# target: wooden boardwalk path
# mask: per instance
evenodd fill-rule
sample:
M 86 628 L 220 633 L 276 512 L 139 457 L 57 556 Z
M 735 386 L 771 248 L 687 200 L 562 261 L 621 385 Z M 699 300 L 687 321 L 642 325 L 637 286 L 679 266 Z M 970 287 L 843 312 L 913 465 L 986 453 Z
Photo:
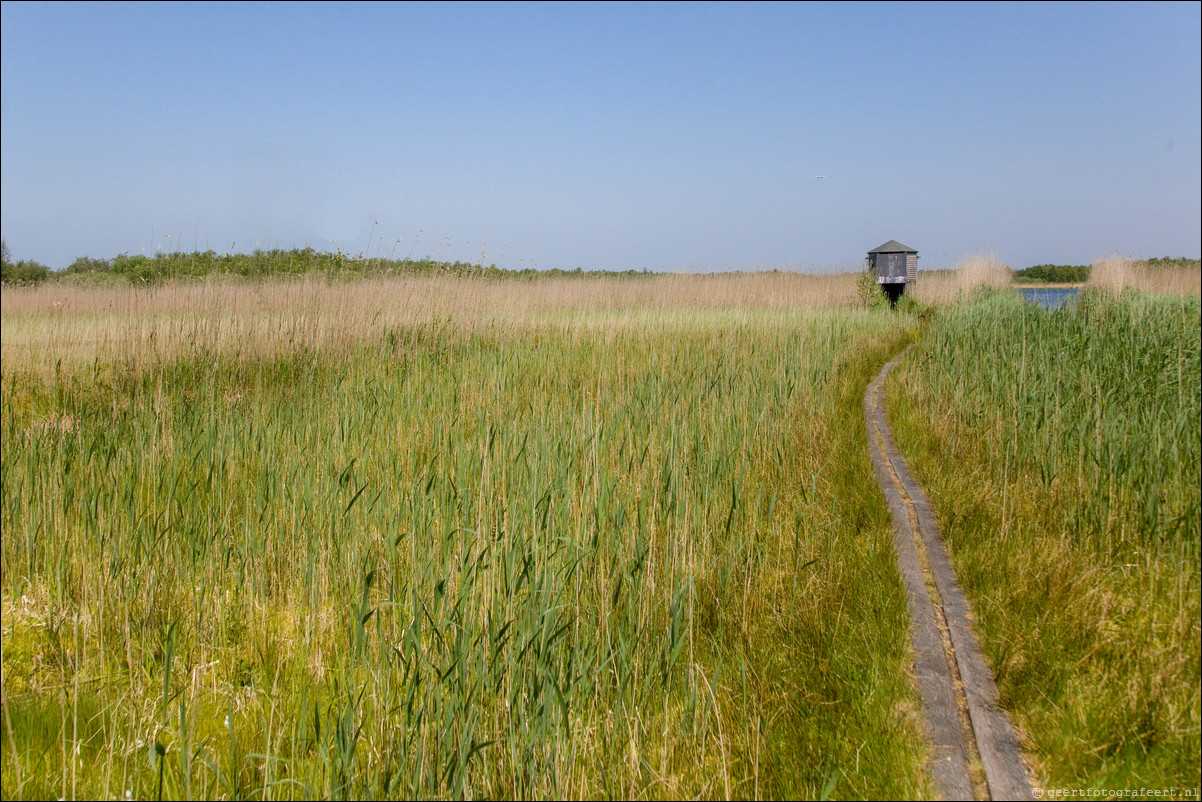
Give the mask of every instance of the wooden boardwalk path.
M 873 464 L 894 519 L 894 545 L 907 596 L 916 674 L 931 752 L 929 769 L 939 794 L 947 799 L 1029 800 L 1034 798 L 1016 734 L 1004 711 L 999 708 L 997 687 L 971 626 L 967 601 L 960 587 L 925 494 L 913 478 L 904 459 L 899 454 L 884 414 L 883 382 L 901 354 L 885 365 L 866 391 L 864 403 Z

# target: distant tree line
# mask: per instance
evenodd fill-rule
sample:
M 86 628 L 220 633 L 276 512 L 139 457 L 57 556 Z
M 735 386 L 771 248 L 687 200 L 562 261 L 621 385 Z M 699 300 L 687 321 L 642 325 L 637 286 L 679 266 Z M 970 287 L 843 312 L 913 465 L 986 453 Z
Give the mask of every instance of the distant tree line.
M 1045 264 L 1014 271 L 1013 280 L 1020 283 L 1082 283 L 1089 280 L 1091 267 L 1082 265 L 1062 265 Z M 1165 256 L 1141 260 L 1137 262 L 1153 269 L 1198 269 L 1202 264 L 1202 260 L 1181 257 L 1175 258 Z
M 1152 268 L 1173 269 L 1199 269 L 1202 265 L 1202 260 L 1198 259 L 1179 258 L 1175 258 L 1165 257 L 1151 258 L 1143 261 L 1147 266 Z
M 34 261 L 24 260 L 13 262 L 6 241 L 0 239 L 0 284 L 11 285 L 28 285 L 40 283 L 52 275 L 50 268 Z
M 174 280 L 220 276 L 259 278 L 313 274 L 334 278 L 389 275 L 439 275 L 496 279 L 532 280 L 559 277 L 630 277 L 655 275 L 649 271 L 585 271 L 581 269 L 508 269 L 478 262 L 372 258 L 319 251 L 310 248 L 286 250 L 257 250 L 248 254 L 219 254 L 213 251 L 160 253 L 153 256 L 121 254 L 111 259 L 80 257 L 63 271 L 54 271 L 35 262 L 24 261 L 13 263 L 4 244 L 3 284 L 26 285 L 51 280 L 74 283 L 153 284 Z
M 1019 282 L 1076 283 L 1088 281 L 1090 273 L 1090 266 L 1083 266 L 1043 264 L 1014 271 L 1013 280 Z

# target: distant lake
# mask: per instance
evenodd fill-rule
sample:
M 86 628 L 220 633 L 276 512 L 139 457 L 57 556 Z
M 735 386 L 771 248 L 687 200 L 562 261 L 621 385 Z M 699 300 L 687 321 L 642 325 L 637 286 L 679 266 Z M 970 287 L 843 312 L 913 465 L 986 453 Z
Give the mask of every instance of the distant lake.
M 1076 297 L 1081 290 L 1077 286 L 1067 288 L 1019 288 L 1018 291 L 1025 301 L 1041 304 L 1045 309 L 1051 310 L 1058 309 Z

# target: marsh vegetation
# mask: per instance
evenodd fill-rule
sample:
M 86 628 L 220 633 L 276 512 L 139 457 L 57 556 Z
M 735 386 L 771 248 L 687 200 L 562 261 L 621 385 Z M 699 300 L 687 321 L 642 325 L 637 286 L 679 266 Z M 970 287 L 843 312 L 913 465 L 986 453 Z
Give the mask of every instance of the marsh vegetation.
M 3 554 L 6 796 L 157 796 L 235 797 L 490 796 L 818 796 L 825 788 L 854 796 L 923 789 L 908 679 L 904 611 L 892 566 L 887 512 L 874 497 L 858 407 L 860 385 L 912 334 L 913 318 L 835 305 L 827 278 L 764 276 L 543 282 L 527 287 L 462 279 L 195 285 L 146 290 L 4 291 Z
M 1076 318 L 980 291 L 987 278 L 920 281 L 918 301 L 897 311 L 857 302 L 856 275 L 556 276 L 520 280 L 438 273 L 197 278 L 142 284 L 58 281 L 3 289 L 0 390 L 3 659 L 2 791 L 6 798 L 598 797 L 912 797 L 930 795 L 890 519 L 870 468 L 861 404 L 864 385 L 903 345 L 920 339 L 920 351 L 892 387 L 901 445 L 923 468 L 1007 694 L 1048 783 L 1187 781 L 1198 766 L 1198 299 L 1125 290 L 1115 299 L 1099 292 Z

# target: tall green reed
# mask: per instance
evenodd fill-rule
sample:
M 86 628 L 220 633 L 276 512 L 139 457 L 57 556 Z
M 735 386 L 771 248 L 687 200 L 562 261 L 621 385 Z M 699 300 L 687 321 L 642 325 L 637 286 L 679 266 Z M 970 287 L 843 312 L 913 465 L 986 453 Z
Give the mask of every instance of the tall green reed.
M 61 791 L 69 772 L 82 794 L 239 797 L 744 795 L 917 786 L 921 756 L 911 750 L 903 637 L 865 635 L 867 625 L 895 633 L 903 612 L 888 556 L 887 517 L 881 504 L 863 510 L 855 485 L 871 478 L 858 441 L 858 382 L 904 338 L 908 320 L 884 313 L 786 310 L 611 312 L 605 326 L 555 311 L 524 325 L 465 331 L 439 323 L 379 327 L 339 350 L 299 346 L 270 354 L 197 352 L 156 362 L 96 364 L 90 374 L 4 374 L 2 585 L 5 603 L 5 711 L 16 722 L 4 745 L 6 795 Z M 81 686 L 91 735 L 80 739 L 41 700 Z M 51 737 L 79 748 L 85 766 L 37 757 Z M 867 747 L 882 756 L 864 773 L 856 756 Z M 857 594 L 861 566 L 872 570 L 873 591 Z M 67 622 L 80 622 L 82 643 L 63 642 Z

